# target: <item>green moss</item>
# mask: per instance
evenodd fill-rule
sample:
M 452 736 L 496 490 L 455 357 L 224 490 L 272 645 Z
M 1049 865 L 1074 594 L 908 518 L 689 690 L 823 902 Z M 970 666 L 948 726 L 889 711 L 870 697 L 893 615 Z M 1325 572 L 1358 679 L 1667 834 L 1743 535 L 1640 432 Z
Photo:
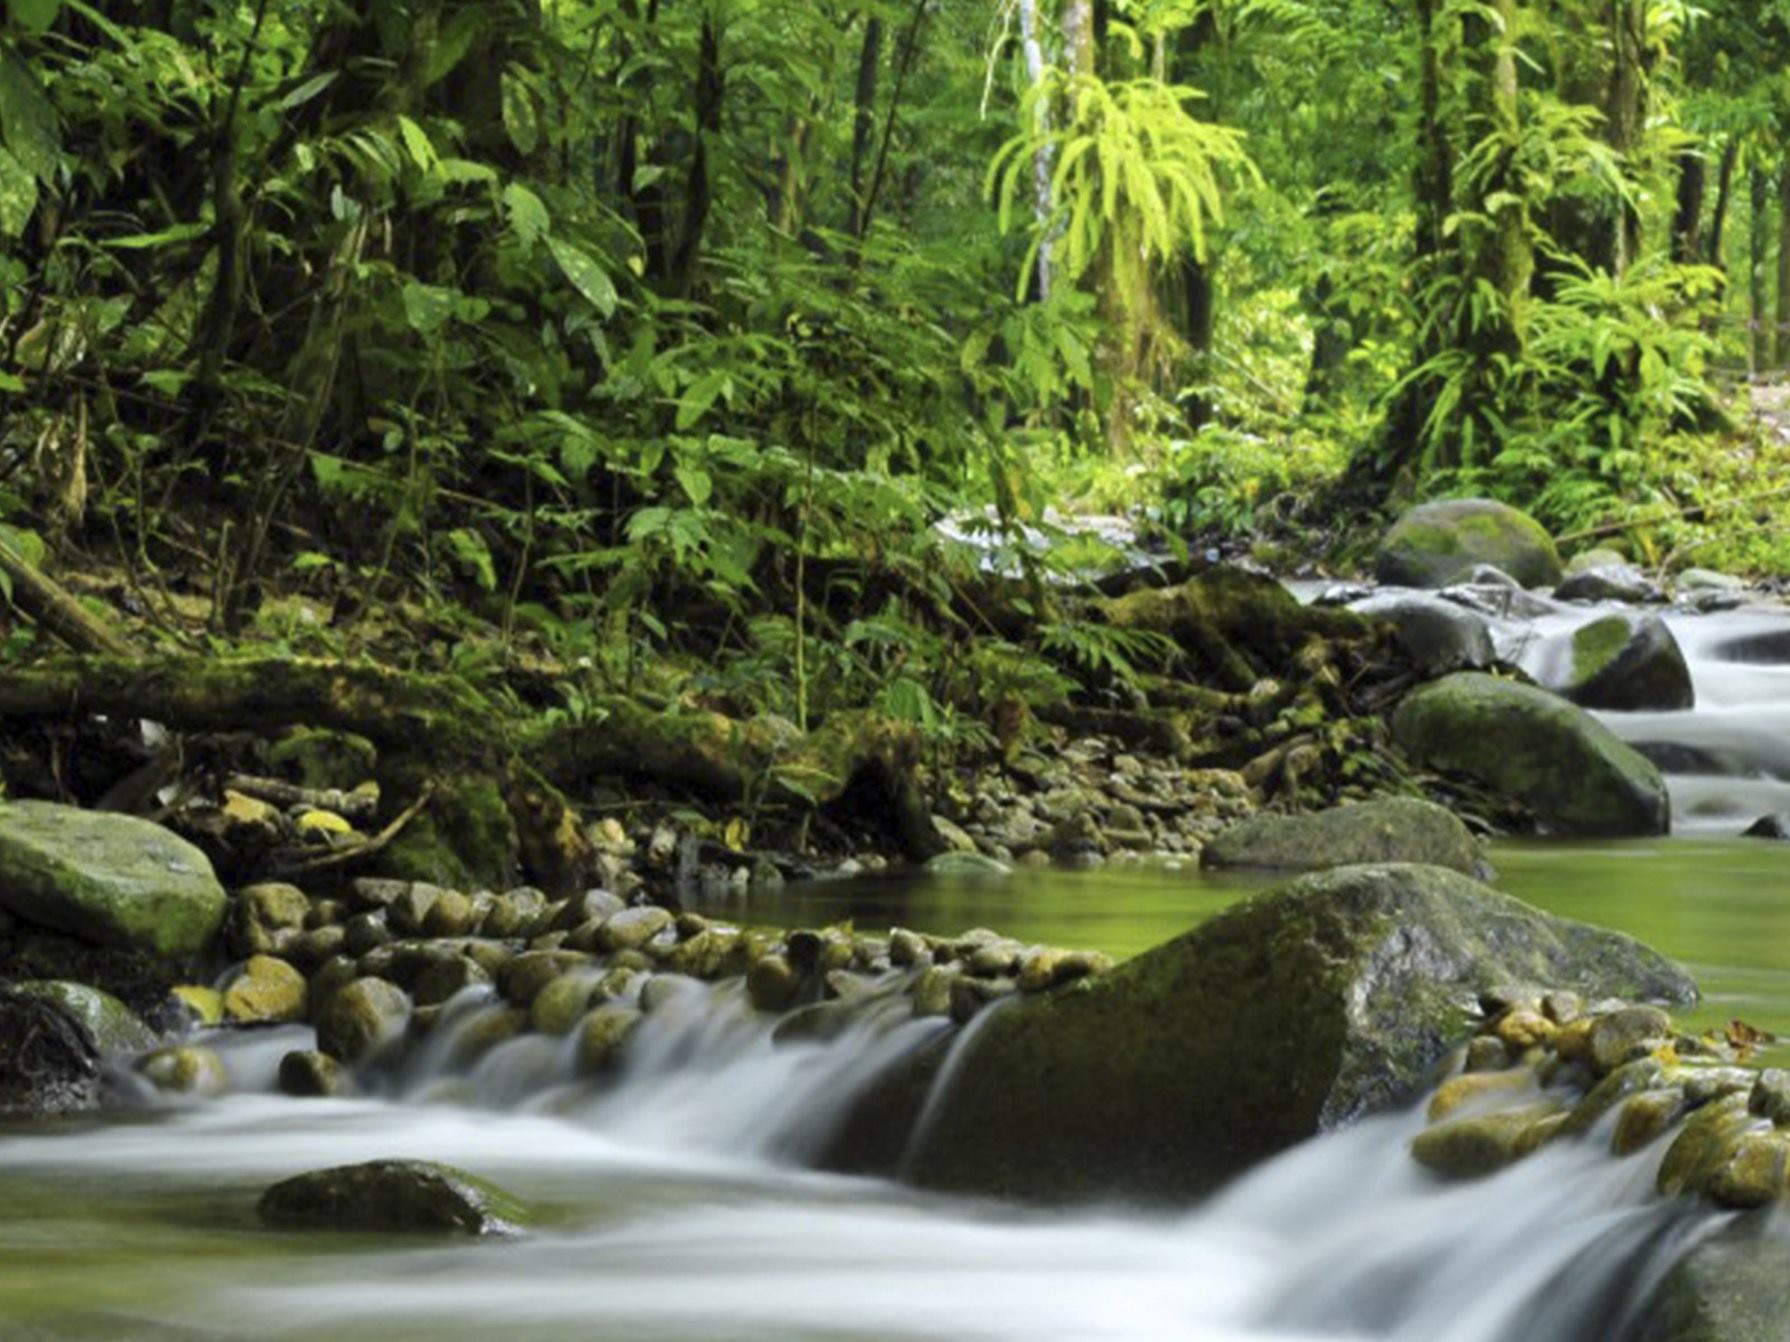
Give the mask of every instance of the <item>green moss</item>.
M 509 809 L 497 784 L 489 778 L 474 776 L 454 780 L 438 788 L 424 811 L 377 857 L 375 873 L 399 879 L 422 881 L 455 890 L 506 889 L 518 883 L 518 838 Z
M 1575 632 L 1572 639 L 1573 655 L 1573 679 L 1576 684 L 1589 681 L 1606 668 L 1629 642 L 1631 631 L 1627 619 L 1621 615 L 1612 615 L 1587 624 Z
M 1494 565 L 1528 587 L 1558 583 L 1563 573 L 1555 545 L 1542 526 L 1521 512 L 1493 501 L 1468 499 L 1425 504 L 1409 512 L 1386 534 L 1376 564 L 1376 577 L 1389 584 L 1433 588 L 1461 580 L 1478 564 Z

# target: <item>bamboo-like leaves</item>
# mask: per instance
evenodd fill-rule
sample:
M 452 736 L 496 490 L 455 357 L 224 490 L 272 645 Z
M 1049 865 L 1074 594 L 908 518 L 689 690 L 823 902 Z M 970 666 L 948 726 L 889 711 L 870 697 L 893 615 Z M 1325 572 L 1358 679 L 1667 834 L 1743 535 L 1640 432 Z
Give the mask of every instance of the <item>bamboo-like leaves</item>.
M 1110 82 L 1051 69 L 1029 94 L 1020 116 L 1024 130 L 1002 147 L 991 165 L 987 186 L 997 203 L 1002 229 L 1010 228 L 1031 184 L 1028 174 L 1042 149 L 1054 159 L 1051 214 L 1033 222 L 1033 246 L 1022 275 L 1029 278 L 1042 243 L 1051 238 L 1055 262 L 1071 281 L 1086 273 L 1109 245 L 1154 267 L 1187 252 L 1204 259 L 1208 227 L 1223 220 L 1223 175 L 1256 176 L 1239 130 L 1198 120 L 1188 108 L 1204 96 L 1196 89 L 1149 79 Z M 1066 114 L 1050 119 L 1037 117 L 1038 98 L 1060 104 Z

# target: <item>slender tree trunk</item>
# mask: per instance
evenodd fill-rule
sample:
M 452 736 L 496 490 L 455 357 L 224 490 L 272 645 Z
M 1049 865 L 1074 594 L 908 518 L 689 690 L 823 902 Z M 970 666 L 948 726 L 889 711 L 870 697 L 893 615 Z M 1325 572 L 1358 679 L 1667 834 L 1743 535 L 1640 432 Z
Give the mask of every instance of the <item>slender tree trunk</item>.
M 859 59 L 849 178 L 851 198 L 847 231 L 853 238 L 862 239 L 864 226 L 869 158 L 875 140 L 877 92 L 885 30 L 884 19 L 872 16 L 867 23 Z
M 1674 262 L 1684 264 L 1696 258 L 1702 251 L 1702 222 L 1707 183 L 1707 162 L 1701 150 L 1692 148 L 1678 157 L 1678 182 L 1671 243 L 1671 257 Z
M 1211 398 L 1201 386 L 1208 381 L 1216 327 L 1217 296 L 1213 273 L 1214 257 L 1200 258 L 1189 248 L 1183 255 L 1172 281 L 1176 292 L 1169 295 L 1168 308 L 1188 349 L 1188 369 L 1196 390 L 1182 399 L 1182 411 L 1189 431 L 1196 432 L 1212 421 L 1215 413 Z M 1184 83 L 1192 79 L 1197 62 L 1218 36 L 1212 10 L 1204 8 L 1197 18 L 1180 33 L 1175 47 L 1173 76 Z
M 1095 72 L 1095 41 L 1092 0 L 1064 0 L 1061 21 L 1067 68 L 1072 75 L 1087 75 Z
M 1786 154 L 1780 164 L 1778 179 L 1778 217 L 1777 312 L 1773 348 L 1775 352 L 1774 368 L 1781 370 L 1790 367 L 1790 154 Z
M 1705 261 L 1727 272 L 1725 250 L 1726 229 L 1732 206 L 1733 186 L 1740 145 L 1740 136 L 1730 135 L 1724 145 L 1719 165 L 1716 200 L 1710 229 L 1705 242 Z
M 1767 274 L 1769 246 L 1769 213 L 1770 185 L 1763 154 L 1755 155 L 1749 171 L 1750 221 L 1749 298 L 1751 371 L 1756 375 L 1764 372 L 1770 365 L 1773 346 L 1769 323 Z
M 1054 152 L 1048 140 L 1051 128 L 1051 112 L 1047 100 L 1039 96 L 1035 113 L 1035 130 L 1040 142 L 1034 161 L 1034 210 L 1040 235 L 1037 257 L 1036 290 L 1039 301 L 1047 301 L 1051 297 L 1054 238 L 1048 231 L 1054 208 L 1053 188 Z M 1019 0 L 1022 46 L 1030 85 L 1035 92 L 1042 86 L 1045 73 L 1045 63 L 1036 0 Z
M 1607 111 L 1607 130 L 1610 146 L 1627 161 L 1639 147 L 1646 116 L 1648 74 L 1645 38 L 1647 0 L 1609 0 L 1610 40 L 1613 64 L 1610 99 Z M 1641 240 L 1641 219 L 1637 204 L 1629 199 L 1619 204 L 1614 245 L 1614 271 L 1620 273 L 1639 256 Z
M 724 86 L 720 57 L 721 32 L 713 9 L 705 12 L 700 31 L 697 77 L 695 87 L 696 139 L 686 190 L 683 224 L 668 276 L 668 291 L 677 297 L 687 297 L 693 289 L 713 200 L 709 163 L 710 143 L 721 130 Z

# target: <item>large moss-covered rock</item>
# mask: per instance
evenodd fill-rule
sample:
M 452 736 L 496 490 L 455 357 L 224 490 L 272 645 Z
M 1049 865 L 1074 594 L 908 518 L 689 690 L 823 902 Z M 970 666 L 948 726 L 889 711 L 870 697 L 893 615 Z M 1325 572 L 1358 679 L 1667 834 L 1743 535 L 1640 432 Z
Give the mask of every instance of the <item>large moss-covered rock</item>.
M 1553 540 L 1537 522 L 1515 509 L 1488 499 L 1465 499 L 1423 504 L 1406 513 L 1384 538 L 1376 560 L 1375 576 L 1384 584 L 1435 589 L 1466 579 L 1479 565 L 1493 565 L 1528 587 L 1551 586 L 1561 581 L 1562 567 Z
M 1548 686 L 1584 707 L 1618 711 L 1654 711 L 1687 710 L 1695 706 L 1695 696 L 1690 671 L 1680 646 L 1665 623 L 1655 616 L 1622 611 L 1594 620 L 1572 632 L 1554 665 L 1555 673 Z
M 1303 871 L 1379 862 L 1411 862 L 1447 867 L 1467 875 L 1480 876 L 1485 866 L 1478 841 L 1455 815 L 1434 803 L 1408 798 L 1392 798 L 1354 804 L 1305 815 L 1259 815 L 1233 826 L 1208 844 L 1201 855 L 1204 865 Z
M 217 934 L 227 898 L 203 853 L 160 826 L 135 817 L 87 811 L 45 802 L 0 802 L 0 906 L 28 921 L 93 943 L 174 959 L 187 959 L 203 951 Z
M 1442 1058 L 1473 1031 L 1477 994 L 1511 983 L 1546 983 L 1597 996 L 1691 1000 L 1696 988 L 1680 969 L 1629 938 L 1541 913 L 1450 870 L 1412 865 L 1348 867 L 1308 877 L 1230 909 L 1200 927 L 1102 976 L 1001 1007 L 981 1019 L 917 1139 L 908 1172 L 923 1185 L 1054 1200 L 1120 1195 L 1154 1199 L 1194 1196 L 1298 1141 L 1408 1098 L 1428 1083 Z
M 1670 805 L 1663 778 L 1655 766 L 1579 707 L 1542 689 L 1477 673 L 1461 673 L 1419 688 L 1401 703 L 1392 720 L 1394 738 L 1412 759 L 1427 767 L 1463 775 L 1529 806 L 1545 827 L 1557 832 L 1594 836 L 1656 835 L 1670 830 Z
M 404 1160 L 383 1160 L 307 1173 L 275 1184 L 264 1192 L 257 1209 L 264 1220 L 279 1227 L 354 1231 L 480 1235 L 512 1232 L 528 1218 L 522 1204 L 498 1187 L 458 1169 L 433 1163 Z
M 1637 1342 L 1759 1342 L 1790 1337 L 1790 1236 L 1768 1223 L 1750 1217 L 1699 1243 L 1673 1267 L 1643 1311 L 1644 1322 Z

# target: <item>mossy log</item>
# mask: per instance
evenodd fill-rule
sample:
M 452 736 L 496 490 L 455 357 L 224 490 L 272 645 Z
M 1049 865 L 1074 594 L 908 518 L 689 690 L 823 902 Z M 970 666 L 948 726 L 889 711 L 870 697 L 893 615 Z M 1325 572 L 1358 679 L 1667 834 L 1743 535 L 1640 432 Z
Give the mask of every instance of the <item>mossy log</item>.
M 321 660 L 71 657 L 0 671 L 0 720 L 62 719 L 99 714 L 151 719 L 180 731 L 260 731 L 301 724 L 361 734 L 379 747 L 382 818 L 397 815 L 429 785 L 436 791 L 414 834 L 391 845 L 391 860 L 415 866 L 418 875 L 444 850 L 517 853 L 532 875 L 550 888 L 574 885 L 591 854 L 564 794 L 600 777 L 622 777 L 672 786 L 724 802 L 759 801 L 816 809 L 843 801 L 859 787 L 871 788 L 875 810 L 910 857 L 927 857 L 940 845 L 914 777 L 921 746 L 914 730 L 871 713 L 839 713 L 806 735 L 770 719 L 742 721 L 711 712 L 675 707 L 661 710 L 619 695 L 599 698 L 584 721 L 544 727 L 511 713 L 458 678 Z M 513 874 L 488 858 L 433 869 L 433 877 L 492 884 Z

